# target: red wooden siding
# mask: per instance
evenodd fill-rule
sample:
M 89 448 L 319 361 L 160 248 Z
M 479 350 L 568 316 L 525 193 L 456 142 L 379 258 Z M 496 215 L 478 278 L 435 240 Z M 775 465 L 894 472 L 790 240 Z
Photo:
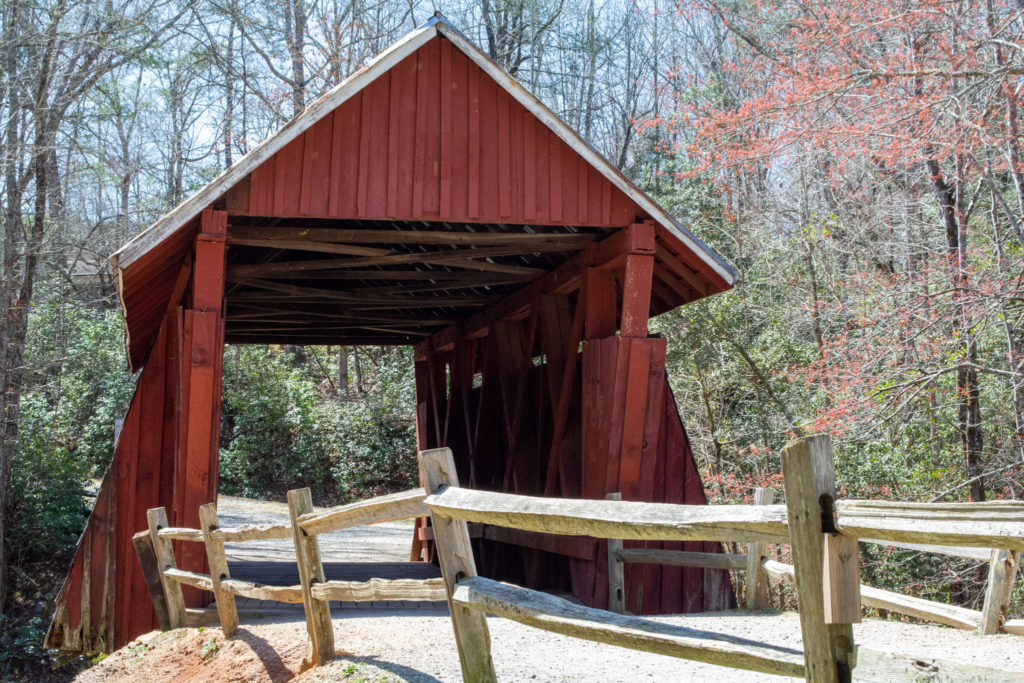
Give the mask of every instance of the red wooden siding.
M 639 207 L 564 143 L 451 43 L 439 36 L 372 82 L 252 172 L 247 183 L 242 183 L 227 194 L 229 212 L 266 216 L 295 216 L 565 225 L 624 226 L 638 220 Z
M 171 526 L 199 527 L 198 506 L 216 499 L 223 333 L 221 310 L 224 272 L 226 213 L 206 210 L 200 220 L 203 232 L 195 241 L 192 256 L 167 268 L 169 298 L 183 303 L 191 275 L 192 297 L 190 308 L 176 306 L 162 316 L 155 342 L 143 368 L 109 467 L 60 597 L 47 642 L 51 648 L 112 651 L 155 626 L 154 612 L 131 539 L 135 533 L 147 527 L 146 510 L 165 506 Z M 206 555 L 200 543 L 178 543 L 175 550 L 180 568 L 206 572 Z M 189 606 L 200 606 L 208 596 L 188 587 L 184 591 Z

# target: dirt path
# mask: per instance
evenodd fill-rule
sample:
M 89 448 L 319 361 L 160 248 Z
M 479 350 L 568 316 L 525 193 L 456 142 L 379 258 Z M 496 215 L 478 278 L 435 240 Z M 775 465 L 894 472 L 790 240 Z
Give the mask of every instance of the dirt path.
M 148 634 L 79 676 L 81 683 L 190 683 L 204 681 L 301 681 L 305 683 L 404 681 L 418 683 L 461 681 L 459 660 L 446 607 L 423 609 L 343 609 L 332 612 L 337 656 L 326 667 L 299 672 L 307 643 L 302 609 L 274 613 L 274 617 L 248 615 L 235 638 L 225 640 L 219 628 L 190 629 Z M 711 683 L 792 680 L 642 653 L 542 632 L 504 619 L 489 618 L 494 665 L 500 681 L 705 681 Z M 923 659 L 943 659 L 1024 672 L 1024 639 L 1013 635 L 982 636 L 946 627 L 867 619 L 855 627 L 855 640 L 861 646 L 907 654 Z M 656 618 L 663 622 L 767 642 L 776 646 L 800 649 L 799 621 L 796 613 L 750 613 L 734 612 Z M 325 557 L 335 561 L 402 561 L 407 559 L 412 524 L 386 524 L 334 533 L 321 544 Z M 224 524 L 284 521 L 287 517 L 282 504 L 221 497 L 219 511 Z M 290 541 L 229 545 L 229 557 L 236 560 L 294 560 Z
M 413 522 L 409 520 L 354 528 L 320 536 L 321 557 L 324 562 L 408 562 L 413 532 Z M 218 516 L 223 527 L 247 524 L 269 524 L 288 523 L 287 507 L 284 503 L 261 501 L 222 495 L 218 499 Z M 225 551 L 229 561 L 294 561 L 294 548 L 292 540 L 277 540 L 225 544 Z
M 76 679 L 84 683 L 125 683 L 142 680 L 148 683 L 189 683 L 201 681 L 300 681 L 304 683 L 336 681 L 435 683 L 462 680 L 450 622 L 445 611 L 352 610 L 334 618 L 337 657 L 326 667 L 298 673 L 305 648 L 305 625 L 299 612 L 293 620 L 278 619 L 245 624 L 236 637 L 225 642 L 219 629 L 189 629 L 153 635 L 118 652 Z M 633 682 L 643 681 L 762 682 L 792 680 L 638 652 L 542 632 L 503 619 L 489 618 L 494 662 L 499 681 L 582 681 Z M 855 639 L 861 646 L 909 654 L 922 659 L 940 658 L 983 666 L 1024 671 L 1024 648 L 1018 635 L 983 636 L 940 626 L 915 625 L 891 621 L 868 620 L 855 627 Z M 757 614 L 729 613 L 657 618 L 667 623 L 762 640 L 780 646 L 799 647 L 799 620 L 795 613 Z

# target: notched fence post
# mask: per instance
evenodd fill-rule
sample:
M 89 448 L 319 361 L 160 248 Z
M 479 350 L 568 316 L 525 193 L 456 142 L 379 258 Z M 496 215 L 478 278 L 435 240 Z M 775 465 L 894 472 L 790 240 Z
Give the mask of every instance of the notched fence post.
M 768 606 L 768 576 L 762 567 L 762 561 L 767 553 L 768 543 L 747 543 L 746 577 L 746 603 L 747 609 L 753 611 L 763 609 Z M 774 501 L 774 492 L 771 488 L 760 487 L 755 490 L 753 505 L 771 505 Z
M 476 577 L 477 573 L 467 523 L 438 515 L 431 512 L 431 516 L 435 545 L 445 582 L 455 635 L 464 681 L 475 683 L 496 680 L 490 649 L 490 636 L 485 615 L 453 601 L 452 596 L 459 580 Z M 427 494 L 431 495 L 448 486 L 459 486 L 458 478 L 451 450 L 446 447 L 421 452 L 419 457 L 422 480 Z
M 310 536 L 300 526 L 298 518 L 314 511 L 310 488 L 288 491 L 287 496 L 290 519 L 302 592 L 307 629 L 310 640 L 307 655 L 307 662 L 315 666 L 320 666 L 334 657 L 334 641 L 333 626 L 330 615 L 329 602 L 315 598 L 312 593 L 312 584 L 325 582 L 325 577 L 316 536 Z
M 165 508 L 161 507 L 147 510 L 147 519 L 150 537 L 156 557 L 161 582 L 166 601 L 169 629 L 183 628 L 186 624 L 186 610 L 181 587 L 178 581 L 169 579 L 164 572 L 168 569 L 177 569 L 171 540 L 159 538 L 159 531 L 168 527 L 168 520 Z
M 215 597 L 215 602 L 224 637 L 231 637 L 236 632 L 239 625 L 239 620 L 236 607 L 235 596 L 222 587 L 221 581 L 231 578 L 224 550 L 224 543 L 214 540 L 212 534 L 219 526 L 216 503 L 208 503 L 199 507 L 199 519 L 210 570 L 210 575 Z
M 831 439 L 827 434 L 793 440 L 782 452 L 782 461 L 788 520 L 805 657 L 806 680 L 816 683 L 838 683 L 850 680 L 854 653 L 852 624 L 860 620 L 860 605 L 857 539 L 828 533 L 823 521 L 826 512 L 834 509 L 835 489 Z

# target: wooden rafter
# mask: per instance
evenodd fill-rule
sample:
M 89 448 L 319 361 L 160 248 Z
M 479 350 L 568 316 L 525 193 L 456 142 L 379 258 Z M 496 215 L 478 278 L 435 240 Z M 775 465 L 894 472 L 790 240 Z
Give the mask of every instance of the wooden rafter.
M 493 246 L 518 244 L 528 246 L 537 243 L 561 244 L 568 248 L 583 246 L 597 238 L 603 237 L 602 233 L 530 232 L 476 232 L 462 231 L 352 229 L 320 228 L 250 227 L 232 226 L 229 235 L 229 243 L 317 251 L 331 251 L 314 245 L 334 246 L 349 249 L 365 249 L 369 251 L 382 251 L 349 245 L 375 244 L 457 245 L 468 246 Z M 340 251 L 335 253 L 355 253 Z
M 361 268 L 370 266 L 427 263 L 468 268 L 484 267 L 484 262 L 476 262 L 476 259 L 549 252 L 569 251 L 582 249 L 583 245 L 569 246 L 543 242 L 529 245 L 507 245 L 469 249 L 450 249 L 419 252 L 409 252 L 367 257 L 278 262 L 235 266 L 229 269 L 229 277 L 260 277 L 267 273 L 284 273 L 293 274 L 298 272 L 350 268 Z M 530 268 L 535 272 L 544 272 L 544 269 Z M 485 264 L 490 267 L 504 264 Z M 523 266 L 516 266 L 516 270 L 522 270 Z
M 298 274 L 292 272 L 272 273 L 261 273 L 259 277 L 265 279 L 337 280 L 379 280 L 391 282 L 414 281 L 437 282 L 454 282 L 486 284 L 495 284 L 518 283 L 531 280 L 535 274 L 516 275 L 503 273 L 485 274 L 478 272 L 470 273 L 461 271 L 435 270 L 349 270 L 343 269 L 302 272 Z

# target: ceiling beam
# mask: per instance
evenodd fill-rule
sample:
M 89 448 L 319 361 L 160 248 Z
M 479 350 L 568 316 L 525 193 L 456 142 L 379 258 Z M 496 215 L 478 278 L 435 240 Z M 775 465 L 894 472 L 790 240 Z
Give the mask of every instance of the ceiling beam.
M 228 268 L 228 275 L 234 277 L 259 276 L 269 272 L 288 273 L 345 268 L 358 268 L 370 266 L 387 265 L 428 263 L 467 268 L 480 268 L 503 265 L 474 261 L 475 259 L 536 253 L 578 250 L 583 246 L 573 247 L 545 243 L 530 246 L 522 245 L 487 247 L 476 249 L 450 249 L 421 252 L 411 252 L 367 257 L 278 262 L 262 264 L 238 265 Z M 525 271 L 527 267 L 519 266 L 511 266 L 518 271 Z M 547 272 L 543 269 L 530 268 L 533 272 Z
M 231 226 L 229 230 L 229 243 L 325 251 L 330 249 L 281 245 L 288 244 L 324 245 L 333 244 L 348 249 L 359 249 L 350 245 L 369 244 L 469 245 L 476 246 L 486 246 L 535 243 L 544 242 L 563 244 L 568 248 L 579 246 L 604 237 L 604 233 L 550 232 L 531 233 L 523 232 L 485 232 L 418 230 L 397 230 L 265 227 Z

